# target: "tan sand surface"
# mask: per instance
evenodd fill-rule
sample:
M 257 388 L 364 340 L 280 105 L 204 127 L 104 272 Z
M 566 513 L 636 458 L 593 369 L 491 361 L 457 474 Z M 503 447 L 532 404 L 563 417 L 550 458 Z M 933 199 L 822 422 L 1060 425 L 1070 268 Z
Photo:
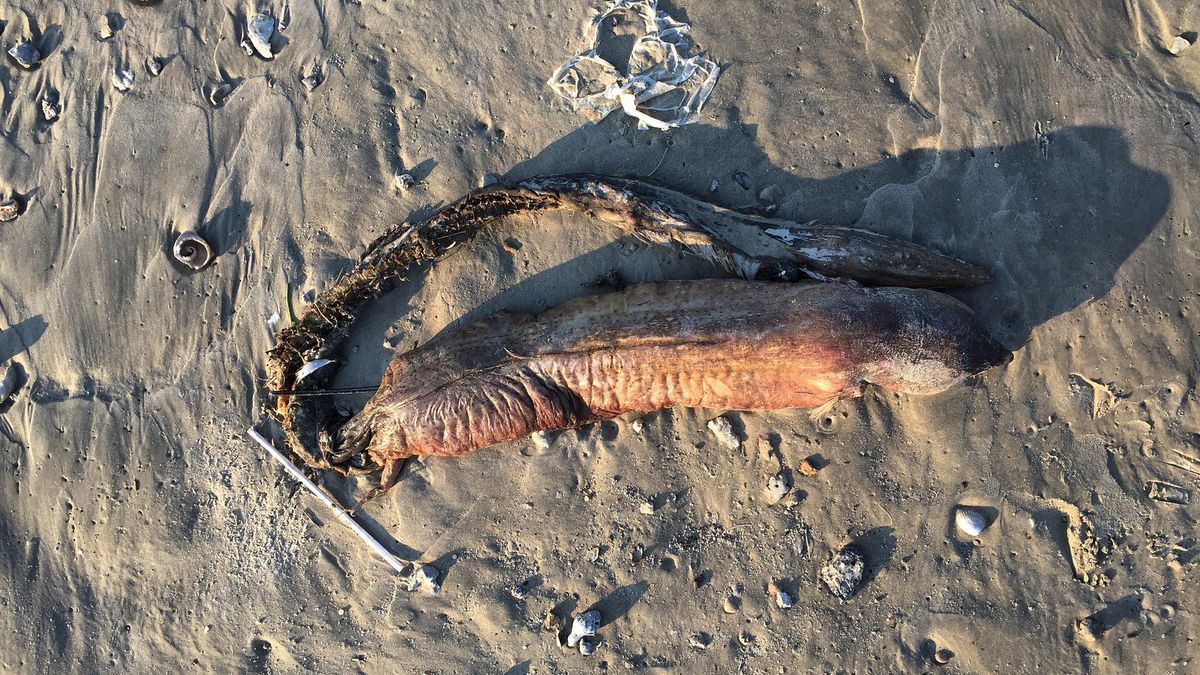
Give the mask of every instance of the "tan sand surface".
M 596 5 L 579 2 L 232 1 L 0 0 L 3 49 L 31 34 L 47 54 L 34 71 L 0 56 L 0 197 L 17 194 L 25 212 L 0 227 L 0 353 L 29 379 L 0 421 L 0 670 L 7 672 L 269 671 L 482 673 L 651 672 L 1197 672 L 1200 556 L 1200 314 L 1196 209 L 1200 203 L 1200 46 L 1169 54 L 1174 37 L 1200 29 L 1197 2 L 1032 0 L 674 1 L 666 5 L 724 70 L 698 124 L 667 132 L 643 131 L 621 114 L 590 126 L 544 86 L 548 76 L 579 48 Z M 888 232 L 990 267 L 992 284 L 956 293 L 1016 355 L 1012 363 L 931 398 L 869 392 L 814 423 L 805 411 L 728 414 L 744 443 L 730 452 L 705 427 L 721 410 L 677 410 L 609 422 L 551 435 L 548 449 L 526 441 L 410 466 L 399 486 L 361 513 L 364 524 L 400 557 L 431 563 L 443 573 L 441 594 L 407 593 L 396 576 L 244 435 L 261 416 L 268 317 L 332 281 L 381 232 L 491 179 L 579 171 L 648 177 L 720 204 Z M 339 386 L 377 382 L 391 353 L 500 309 L 538 310 L 597 289 L 583 286 L 613 268 L 627 281 L 713 276 L 713 268 L 637 243 L 579 215 L 512 217 L 371 307 L 347 342 Z M 595 655 L 561 650 L 541 622 L 561 602 L 604 614 Z M 851 541 L 867 552 L 867 584 L 844 604 L 819 584 L 818 569 Z M 247 56 L 237 45 L 247 17 L 264 9 L 288 20 L 281 52 L 271 62 Z M 216 247 L 214 265 L 186 272 L 170 256 L 175 234 L 194 228 Z M 954 530 L 957 504 L 989 507 L 997 521 L 973 542 Z M 1157 479 L 1191 490 L 1187 506 L 1148 500 L 1144 485 Z M 796 489 L 780 504 L 768 504 L 764 486 L 783 467 L 795 473 Z M 325 476 L 326 487 L 347 503 L 371 483 Z M 764 590 L 773 580 L 796 599 L 780 610 Z M 123 63 L 137 75 L 125 94 L 110 83 Z M 814 476 L 799 475 L 800 461 L 814 454 L 828 463 Z M 40 104 L 47 95 L 61 102 L 61 117 L 47 123 Z M 212 85 L 234 85 L 221 108 L 207 102 Z M 393 175 L 409 170 L 418 182 L 411 190 L 393 189 Z M 300 80 L 317 68 L 325 80 L 310 94 Z M 159 77 L 145 71 L 148 56 L 165 62 Z M 935 664 L 932 647 L 954 652 L 948 664 Z

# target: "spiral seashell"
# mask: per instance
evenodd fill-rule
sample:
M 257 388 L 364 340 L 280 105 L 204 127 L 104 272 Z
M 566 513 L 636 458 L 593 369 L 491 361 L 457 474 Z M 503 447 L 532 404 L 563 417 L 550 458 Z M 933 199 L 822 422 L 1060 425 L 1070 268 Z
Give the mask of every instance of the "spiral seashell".
M 174 257 L 181 263 L 194 270 L 200 270 L 209 264 L 213 258 L 213 251 L 208 242 L 194 232 L 188 231 L 179 235 L 173 247 Z

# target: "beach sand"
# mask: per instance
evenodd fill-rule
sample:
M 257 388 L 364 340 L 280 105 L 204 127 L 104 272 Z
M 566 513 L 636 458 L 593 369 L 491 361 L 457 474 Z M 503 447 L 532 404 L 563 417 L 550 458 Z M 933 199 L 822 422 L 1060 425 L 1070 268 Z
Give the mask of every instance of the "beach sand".
M 299 671 L 472 673 L 649 672 L 1195 672 L 1200 500 L 1200 314 L 1196 212 L 1200 185 L 1200 46 L 1169 54 L 1174 37 L 1200 28 L 1196 3 L 1025 1 L 669 3 L 723 72 L 698 123 L 668 132 L 642 131 L 620 112 L 592 126 L 546 88 L 547 77 L 582 46 L 596 4 L 539 2 L 160 2 L 0 0 L 3 49 L 31 34 L 46 55 L 34 71 L 0 62 L 0 197 L 17 194 L 25 212 L 0 227 L 0 350 L 28 379 L 0 420 L 0 669 L 9 672 Z M 959 296 L 1016 355 L 1013 362 L 930 398 L 869 391 L 816 425 L 805 410 L 728 414 L 743 442 L 739 451 L 719 444 L 705 423 L 726 411 L 678 409 L 602 423 L 461 456 L 417 461 L 394 490 L 365 508 L 359 519 L 397 555 L 440 570 L 441 594 L 408 593 L 398 577 L 244 434 L 261 419 L 268 318 L 330 283 L 382 232 L 492 179 L 580 171 L 646 177 L 722 205 L 886 232 L 989 267 L 994 281 Z M 597 289 L 585 285 L 614 268 L 626 282 L 720 275 L 699 262 L 645 246 L 581 215 L 511 217 L 371 306 L 346 342 L 337 386 L 376 384 L 391 353 L 501 309 L 537 311 Z M 552 606 L 603 613 L 595 655 L 560 649 L 542 619 Z M 820 584 L 817 571 L 850 542 L 867 554 L 866 585 L 845 603 Z M 287 19 L 282 48 L 272 61 L 247 56 L 238 45 L 247 17 L 264 9 Z M 196 230 L 215 246 L 215 264 L 195 273 L 175 263 L 170 246 L 180 231 Z M 973 542 L 953 526 L 958 504 L 986 507 L 996 521 Z M 1146 482 L 1163 480 L 1192 492 L 1186 506 L 1147 499 Z M 324 475 L 324 486 L 348 504 L 372 482 Z M 784 467 L 797 484 L 782 504 L 768 504 L 764 486 Z M 111 85 L 114 69 L 127 63 L 137 78 L 124 94 Z M 796 598 L 785 611 L 765 591 L 772 581 Z M 207 101 L 212 85 L 234 86 L 222 107 Z M 62 105 L 58 120 L 43 119 L 44 97 Z M 813 454 L 824 467 L 812 477 L 797 470 Z M 300 79 L 318 70 L 324 81 L 310 93 Z M 403 171 L 418 182 L 408 191 L 392 187 Z M 143 65 L 152 56 L 165 64 L 156 78 Z

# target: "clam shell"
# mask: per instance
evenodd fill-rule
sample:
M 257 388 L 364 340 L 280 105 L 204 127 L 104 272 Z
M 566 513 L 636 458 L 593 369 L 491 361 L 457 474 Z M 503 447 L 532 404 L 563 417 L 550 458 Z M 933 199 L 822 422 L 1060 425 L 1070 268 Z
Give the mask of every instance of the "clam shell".
M 273 51 L 270 41 L 275 31 L 276 23 L 275 18 L 263 13 L 259 13 L 250 19 L 247 25 L 247 36 L 254 51 L 263 58 L 269 60 L 273 59 Z
M 15 44 L 8 50 L 8 54 L 23 68 L 30 69 L 37 65 L 42 56 L 37 47 L 30 40 L 24 40 Z
M 12 198 L 0 201 L 0 222 L 8 222 L 14 220 L 20 215 L 21 209 L 20 203 L 16 200 Z
M 978 536 L 990 525 L 988 516 L 981 510 L 969 507 L 960 506 L 956 511 L 955 516 L 955 523 L 959 530 L 968 536 L 973 538 Z
M 174 257 L 181 263 L 194 270 L 200 270 L 209 264 L 214 256 L 211 247 L 204 239 L 194 232 L 188 231 L 179 235 L 174 244 L 173 249 Z
M 208 99 L 213 107 L 221 107 L 232 91 L 232 85 L 226 82 L 213 84 L 209 92 Z

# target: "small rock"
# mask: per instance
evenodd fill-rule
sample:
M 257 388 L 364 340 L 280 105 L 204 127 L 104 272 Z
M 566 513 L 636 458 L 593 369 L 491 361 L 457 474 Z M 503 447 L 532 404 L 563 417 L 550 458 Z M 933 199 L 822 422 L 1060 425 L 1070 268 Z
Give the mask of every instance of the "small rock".
M 415 184 L 415 179 L 411 173 L 405 172 L 395 174 L 393 181 L 393 187 L 402 192 L 411 189 Z
M 691 636 L 689 639 L 689 645 L 693 648 L 703 650 L 707 649 L 713 643 L 713 638 L 709 633 L 701 632 Z
M 29 40 L 24 40 L 15 44 L 8 50 L 8 54 L 23 68 L 27 69 L 31 69 L 38 64 L 42 57 L 41 53 L 35 45 Z
M 814 459 L 811 457 L 805 457 L 800 463 L 797 468 L 798 472 L 805 477 L 810 477 L 815 476 L 819 472 L 820 468 L 814 464 Z
M 831 562 L 822 568 L 819 573 L 820 578 L 835 596 L 844 601 L 850 598 L 858 589 L 862 581 L 865 570 L 865 560 L 862 554 L 852 544 L 838 552 Z
M 1169 53 L 1174 56 L 1179 56 L 1183 51 L 1192 46 L 1193 42 L 1182 35 L 1179 35 L 1174 38 L 1168 48 Z
M 771 503 L 777 503 L 783 499 L 792 488 L 791 482 L 786 473 L 780 472 L 769 479 L 767 485 L 767 493 Z
M 720 443 L 729 449 L 739 449 L 741 442 L 736 434 L 730 421 L 724 415 L 713 419 L 707 423 L 707 427 Z
M 631 422 L 631 428 L 633 432 L 639 435 L 643 434 L 645 425 L 643 419 L 639 417 L 635 419 Z
M 752 180 L 746 172 L 742 171 L 735 172 L 733 177 L 736 183 L 745 190 L 750 190 L 753 184 Z
M 580 654 L 584 656 L 589 656 L 593 654 L 597 645 L 597 641 L 585 637 L 580 640 L 578 645 Z
M 712 179 L 709 188 L 709 192 L 711 193 L 715 192 L 719 189 L 720 183 L 717 179 Z
M 956 509 L 955 518 L 955 522 L 958 529 L 971 538 L 979 536 L 990 524 L 988 516 L 986 513 L 979 509 L 964 506 L 960 506 Z
M 20 371 L 16 365 L 10 362 L 5 370 L 4 376 L 0 381 L 0 404 L 7 404 L 11 398 L 15 396 L 18 388 Z
M 322 80 L 318 73 L 315 73 L 302 77 L 301 82 L 308 92 L 311 92 L 321 84 Z
M 158 58 L 153 56 L 148 56 L 145 62 L 145 67 L 148 73 L 152 76 L 158 76 L 162 71 L 164 66 L 164 62 Z
M 119 66 L 115 70 L 111 80 L 114 87 L 121 92 L 126 92 L 131 88 L 135 81 L 135 76 L 131 69 L 126 66 Z
M 947 665 L 954 657 L 954 652 L 945 648 L 943 648 L 936 651 L 933 658 L 935 662 L 941 665 Z
M 9 222 L 14 220 L 20 215 L 21 209 L 20 204 L 17 200 L 10 198 L 0 202 L 0 222 Z
M 643 501 L 639 507 L 639 512 L 644 515 L 651 515 L 655 513 L 655 509 L 653 504 L 648 501 Z

